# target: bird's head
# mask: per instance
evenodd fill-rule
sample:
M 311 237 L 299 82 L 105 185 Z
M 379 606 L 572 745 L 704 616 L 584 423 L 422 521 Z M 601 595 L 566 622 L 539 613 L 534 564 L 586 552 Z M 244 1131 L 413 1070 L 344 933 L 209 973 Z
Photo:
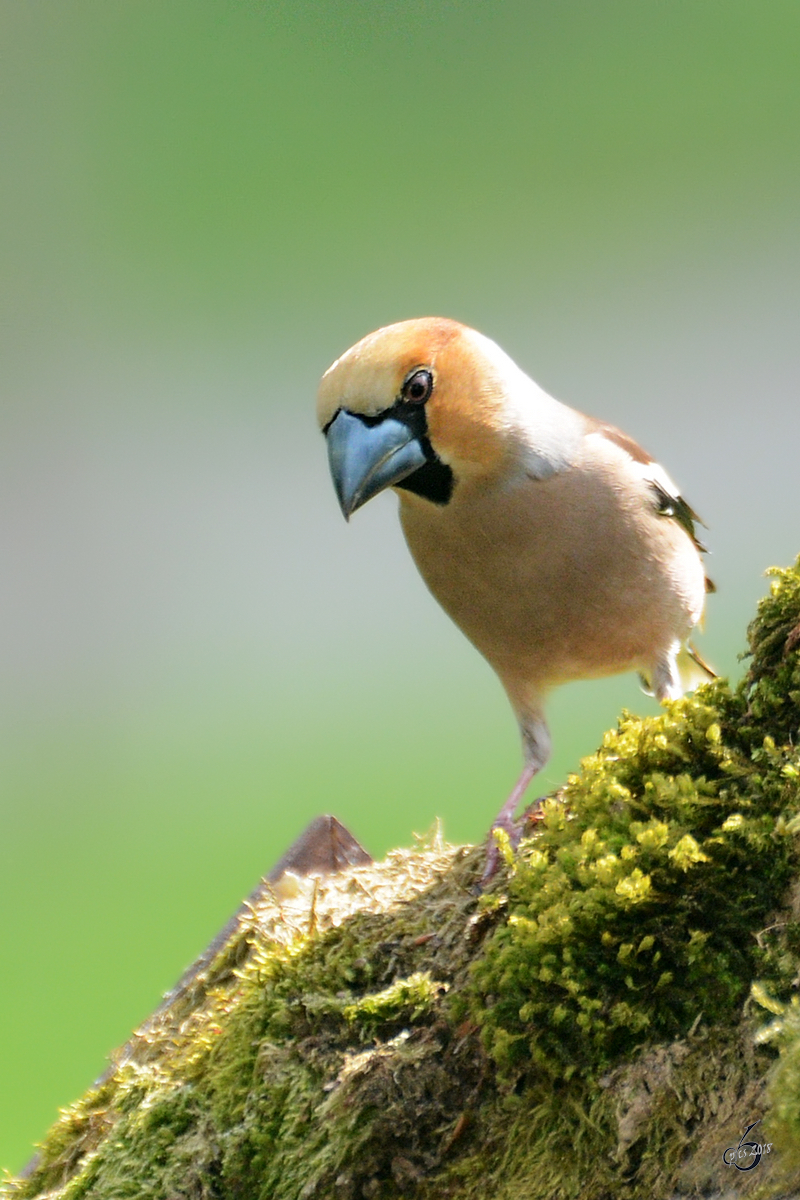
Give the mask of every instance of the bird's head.
M 508 452 L 509 396 L 520 379 L 533 386 L 502 350 L 486 337 L 450 319 L 420 318 L 386 326 L 368 335 L 339 357 L 323 376 L 318 397 L 318 420 L 327 440 L 331 471 L 341 507 L 346 517 L 382 490 L 394 486 L 412 492 L 437 505 L 447 504 L 455 487 L 464 481 L 495 471 Z

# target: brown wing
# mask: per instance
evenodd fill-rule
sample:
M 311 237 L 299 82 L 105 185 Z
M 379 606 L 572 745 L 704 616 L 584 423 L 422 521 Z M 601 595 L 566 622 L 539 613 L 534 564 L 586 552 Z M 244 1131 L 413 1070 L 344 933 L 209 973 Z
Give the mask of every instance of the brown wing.
M 671 495 L 658 481 L 651 481 L 651 486 L 658 502 L 657 510 L 660 514 L 674 519 L 683 527 L 690 537 L 698 550 L 705 553 L 707 549 L 697 536 L 696 529 L 696 523 L 703 525 L 702 521 L 696 513 L 680 495 Z
M 648 464 L 656 460 L 633 439 L 616 427 L 593 418 L 587 418 L 591 431 L 600 433 L 607 439 L 627 452 L 633 460 L 644 464 Z

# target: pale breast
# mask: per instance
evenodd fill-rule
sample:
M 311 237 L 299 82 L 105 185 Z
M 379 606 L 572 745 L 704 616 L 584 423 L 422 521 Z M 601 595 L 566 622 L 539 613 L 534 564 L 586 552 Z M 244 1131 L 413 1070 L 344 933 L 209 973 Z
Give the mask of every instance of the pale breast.
M 658 516 L 644 487 L 635 492 L 615 486 L 613 474 L 600 469 L 592 475 L 569 471 L 545 480 L 523 480 L 510 490 L 490 485 L 456 489 L 451 503 L 439 508 L 413 496 L 402 495 L 401 518 L 408 545 L 426 583 L 446 611 L 510 686 L 515 679 L 540 688 L 571 679 L 611 674 L 649 664 L 677 638 L 685 638 L 703 610 L 704 576 L 699 557 L 687 534 L 672 520 Z

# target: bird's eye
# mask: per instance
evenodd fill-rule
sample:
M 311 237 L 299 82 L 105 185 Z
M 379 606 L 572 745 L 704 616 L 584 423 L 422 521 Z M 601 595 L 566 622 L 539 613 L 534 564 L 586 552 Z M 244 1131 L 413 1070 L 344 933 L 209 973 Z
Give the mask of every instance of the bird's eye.
M 414 403 L 424 403 L 430 397 L 433 387 L 433 377 L 431 372 L 425 368 L 414 372 L 405 382 L 402 389 L 403 398 Z

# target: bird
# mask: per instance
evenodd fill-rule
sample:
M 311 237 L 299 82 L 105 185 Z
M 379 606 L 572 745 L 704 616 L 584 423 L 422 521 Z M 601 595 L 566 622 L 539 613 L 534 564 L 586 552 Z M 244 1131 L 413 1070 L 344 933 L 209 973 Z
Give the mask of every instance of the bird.
M 663 703 L 715 676 L 688 639 L 702 619 L 707 592 L 715 590 L 705 572 L 696 525 L 702 523 L 665 471 L 633 439 L 614 426 L 573 409 L 545 392 L 490 338 L 457 321 L 439 316 L 398 321 L 368 334 L 335 360 L 321 379 L 316 414 L 326 440 L 331 477 L 345 519 L 388 487 L 398 493 L 400 521 L 408 548 L 430 592 L 496 672 L 514 711 L 522 739 L 524 768 L 491 827 L 483 883 L 492 878 L 500 860 L 494 829 L 505 829 L 515 846 L 521 834 L 513 815 L 533 778 L 546 764 L 552 751 L 544 704 L 552 688 L 571 681 L 637 671 L 646 689 Z

